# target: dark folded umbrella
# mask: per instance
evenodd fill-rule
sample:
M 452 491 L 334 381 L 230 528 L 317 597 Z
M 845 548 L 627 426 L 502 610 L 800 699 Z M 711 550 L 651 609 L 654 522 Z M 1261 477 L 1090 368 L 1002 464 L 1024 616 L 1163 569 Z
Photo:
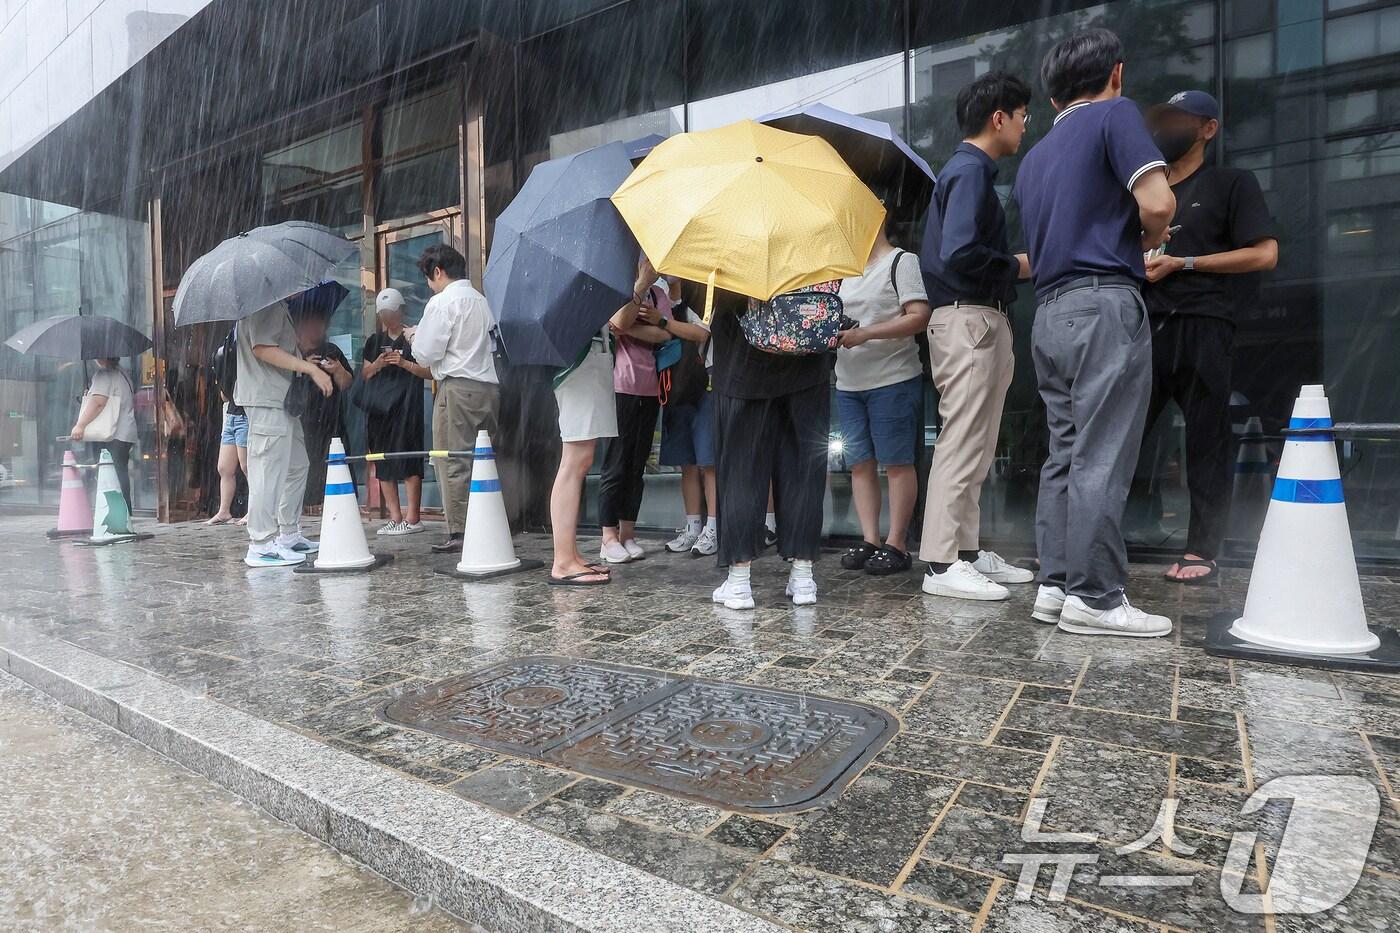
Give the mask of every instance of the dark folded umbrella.
M 357 253 L 359 247 L 328 228 L 310 223 L 294 221 L 259 228 L 234 236 L 193 262 L 182 278 L 173 303 L 173 317 L 178 326 L 214 321 L 239 320 L 282 300 L 317 286 L 329 277 L 334 267 Z
M 537 165 L 516 197 L 497 218 L 491 250 L 483 280 L 485 294 L 496 317 L 507 356 L 514 363 L 562 367 L 572 365 L 592 337 L 631 296 L 639 253 L 638 243 L 609 199 L 632 169 L 624 144 L 616 142 Z
M 25 327 L 6 340 L 5 344 L 22 353 L 74 360 L 130 357 L 141 353 L 152 347 L 152 341 L 138 330 L 120 321 L 105 316 L 59 315 L 38 321 Z
M 326 280 L 311 288 L 287 299 L 288 308 L 293 316 L 298 316 L 314 314 L 323 317 L 330 317 L 349 293 L 345 286 L 334 280 Z
M 935 184 L 935 175 L 928 163 L 921 157 L 885 122 L 847 113 L 822 103 L 811 103 L 762 116 L 756 121 L 791 132 L 819 136 L 829 142 L 856 175 L 884 199 L 887 210 L 904 219 L 916 219 L 927 206 Z

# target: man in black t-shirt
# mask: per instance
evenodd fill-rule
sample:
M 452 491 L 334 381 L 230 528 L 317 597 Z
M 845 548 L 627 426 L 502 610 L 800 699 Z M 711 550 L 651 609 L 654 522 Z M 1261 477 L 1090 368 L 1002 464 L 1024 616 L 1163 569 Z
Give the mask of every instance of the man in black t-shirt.
M 1153 330 L 1153 388 L 1147 423 L 1149 430 L 1169 399 L 1175 399 L 1184 413 L 1187 480 L 1190 497 L 1190 524 L 1185 554 L 1167 572 L 1166 579 L 1192 585 L 1215 584 L 1216 564 L 1230 510 L 1231 483 L 1229 398 L 1235 315 L 1241 281 L 1231 277 L 1275 268 L 1278 250 L 1270 215 L 1256 179 L 1247 171 L 1205 162 L 1205 148 L 1219 130 L 1219 108 L 1214 98 L 1203 91 L 1181 91 L 1149 111 L 1148 120 L 1155 141 L 1168 163 L 1168 176 L 1177 204 L 1168 254 L 1148 255 L 1146 266 L 1148 284 L 1143 293 Z

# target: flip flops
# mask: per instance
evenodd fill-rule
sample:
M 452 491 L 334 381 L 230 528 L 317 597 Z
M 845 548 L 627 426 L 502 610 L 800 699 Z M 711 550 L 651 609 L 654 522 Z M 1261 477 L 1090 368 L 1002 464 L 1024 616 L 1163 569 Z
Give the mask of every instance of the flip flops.
M 202 523 L 207 526 L 215 526 L 233 523 L 233 518 L 222 518 L 212 517 Z
M 1182 558 L 1175 562 L 1180 571 L 1190 567 L 1208 567 L 1210 572 L 1190 578 L 1174 576 L 1169 571 L 1163 575 L 1165 580 L 1187 586 L 1217 586 L 1219 570 L 1215 560 L 1186 559 Z
M 606 585 L 612 582 L 608 574 L 589 569 L 577 573 L 566 575 L 562 577 L 557 577 L 551 574 L 549 578 L 549 585 L 556 586 L 567 586 L 586 587 Z M 603 580 L 584 580 L 585 577 L 596 577 L 603 576 Z

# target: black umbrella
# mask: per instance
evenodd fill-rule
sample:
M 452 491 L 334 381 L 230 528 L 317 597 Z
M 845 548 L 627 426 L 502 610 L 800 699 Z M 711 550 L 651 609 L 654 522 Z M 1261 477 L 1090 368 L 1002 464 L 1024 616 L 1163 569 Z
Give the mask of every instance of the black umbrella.
M 25 327 L 5 341 L 6 345 L 22 353 L 74 360 L 130 357 L 141 353 L 152 347 L 152 341 L 137 329 L 110 317 L 86 315 L 58 315 L 38 321 Z
M 294 318 L 306 315 L 314 315 L 328 318 L 334 314 L 339 305 L 350 292 L 345 286 L 334 280 L 328 280 L 287 299 L 287 305 Z
M 485 294 L 499 324 L 502 341 L 511 363 L 562 367 L 571 365 L 596 333 L 632 294 L 639 254 L 638 243 L 609 198 L 632 170 L 625 145 L 616 142 L 536 165 L 512 203 L 497 217 L 491 251 L 483 279 Z
M 811 103 L 759 117 L 757 122 L 792 132 L 821 137 L 831 144 L 855 174 L 885 200 L 886 209 L 904 219 L 916 219 L 928 205 L 935 183 L 933 170 L 888 123 L 848 113 L 821 103 Z
M 356 245 L 328 228 L 310 223 L 294 221 L 257 228 L 229 239 L 193 263 L 182 278 L 173 303 L 173 316 L 177 326 L 216 321 L 240 320 L 275 303 L 312 288 L 329 278 L 334 267 L 359 252 Z

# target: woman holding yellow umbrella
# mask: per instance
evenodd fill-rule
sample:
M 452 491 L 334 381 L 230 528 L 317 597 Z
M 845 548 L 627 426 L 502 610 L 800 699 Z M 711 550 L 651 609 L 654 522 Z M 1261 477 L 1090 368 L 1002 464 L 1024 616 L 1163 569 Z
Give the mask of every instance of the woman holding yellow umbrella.
M 765 505 L 772 484 L 781 556 L 793 560 L 786 592 L 796 605 L 814 604 L 817 594 L 812 565 L 820 550 L 829 416 L 829 383 L 841 309 L 832 280 L 862 273 L 884 217 L 884 208 L 825 141 L 745 121 L 715 130 L 678 135 L 658 145 L 613 196 L 613 201 L 660 272 L 707 283 L 706 318 L 713 333 L 720 565 L 730 568 L 713 599 L 731 609 L 754 608 L 749 564 L 763 549 Z M 716 288 L 735 293 L 714 307 Z

